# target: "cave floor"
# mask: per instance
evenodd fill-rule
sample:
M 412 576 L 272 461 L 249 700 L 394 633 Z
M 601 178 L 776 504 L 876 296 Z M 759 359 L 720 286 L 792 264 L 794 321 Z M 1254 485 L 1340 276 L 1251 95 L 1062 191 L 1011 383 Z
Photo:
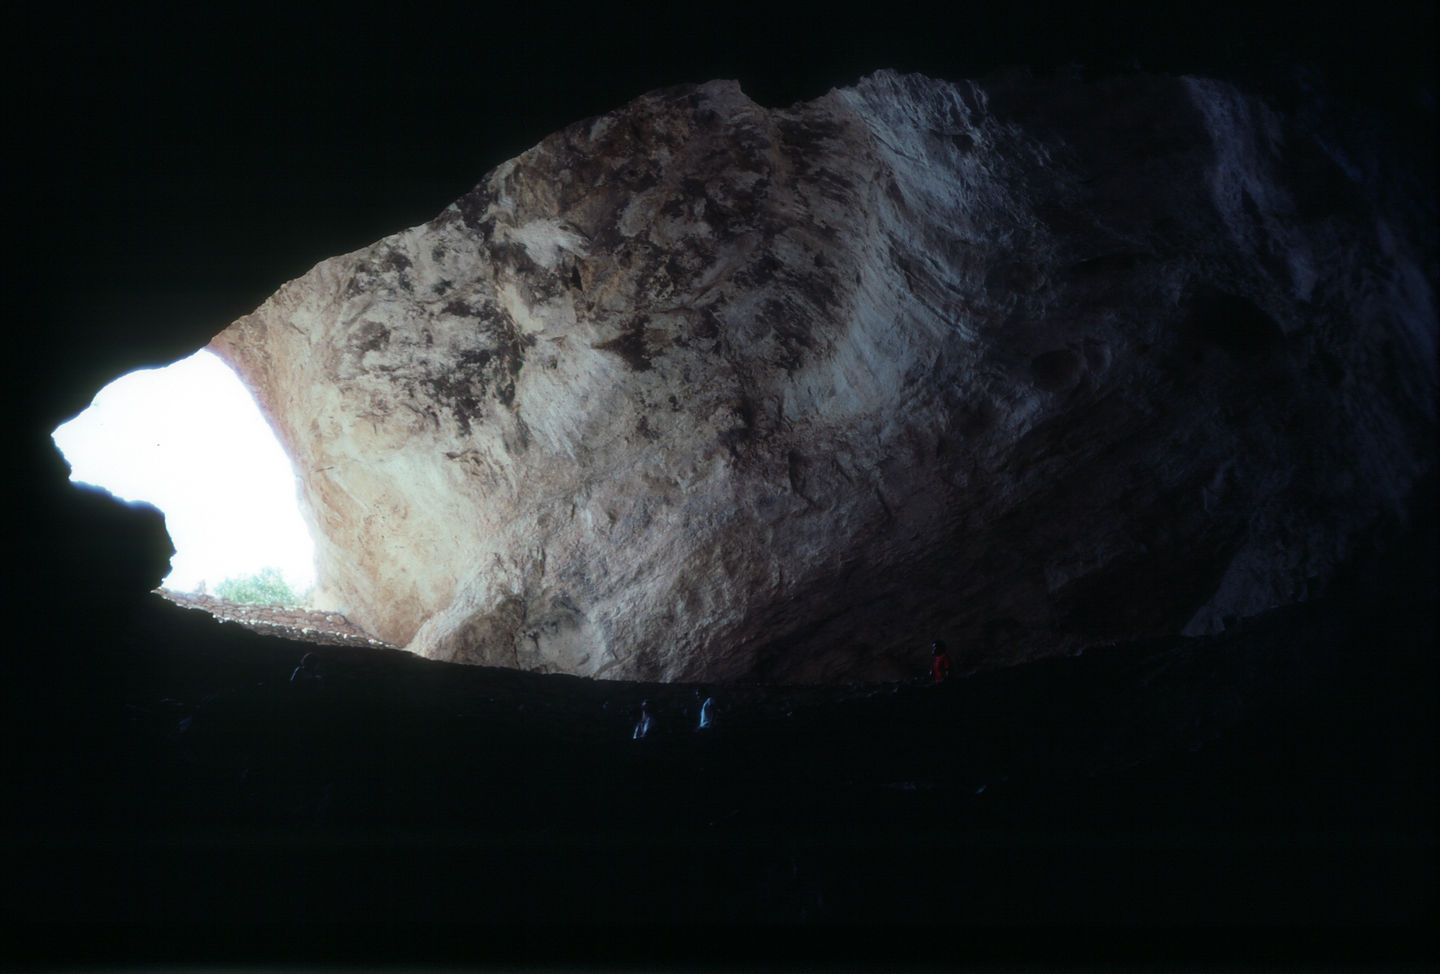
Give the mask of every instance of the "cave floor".
M 8 848 L 8 872 L 27 884 L 20 915 L 36 930 L 98 927 L 120 936 L 161 925 L 302 930 L 354 946 L 391 930 L 434 929 L 459 943 L 474 925 L 505 930 L 497 943 L 554 918 L 570 924 L 679 930 L 780 925 L 843 944 L 854 930 L 903 930 L 944 954 L 934 930 L 963 930 L 972 950 L 1023 951 L 1004 931 L 1074 930 L 1075 950 L 1110 948 L 1109 930 L 1215 951 L 1204 930 L 1305 931 L 1310 945 L 1332 943 L 1322 932 L 1377 926 L 1400 944 L 1435 906 L 1433 746 L 1417 736 L 1401 686 L 1422 687 L 1427 672 L 1416 658 L 1339 698 L 1333 676 L 1300 686 L 1313 658 L 1291 648 L 1305 623 L 1277 618 L 1271 628 L 1201 646 L 1189 641 L 1133 647 L 929 686 L 922 682 L 843 688 L 720 688 L 717 727 L 693 731 L 694 688 L 598 682 L 432 664 L 395 651 L 334 648 L 325 658 L 326 684 L 310 692 L 281 681 L 227 687 L 201 698 L 131 698 L 55 779 Z M 651 740 L 632 741 L 630 727 L 641 696 L 649 697 L 660 727 Z M 1368 694 L 1382 692 L 1397 710 L 1378 723 Z
M 490 958 L 620 958 L 637 928 L 679 960 L 699 936 L 709 957 L 753 958 L 754 941 L 725 932 L 759 928 L 793 937 L 799 956 L 894 961 L 919 949 L 941 966 L 1027 959 L 1049 967 L 1109 956 L 1122 943 L 1139 964 L 1177 956 L 1232 963 L 1251 957 L 1248 936 L 1278 957 L 1396 961 L 1434 953 L 1427 925 L 1437 906 L 1435 625 L 1432 579 L 1360 589 L 1351 597 L 1276 610 L 1218 636 L 1121 645 L 955 680 L 827 687 L 643 685 L 435 663 L 393 649 L 270 639 L 152 599 L 105 654 L 55 656 L 55 677 L 19 711 L 32 731 L 15 759 L 4 869 L 18 889 L 16 952 L 79 962 L 110 956 L 195 960 L 223 952 L 274 960 L 300 942 L 319 955 L 406 958 L 428 943 L 439 956 L 470 955 L 483 942 Z M 288 682 L 299 657 L 313 651 L 322 662 L 319 686 Z M 649 699 L 657 732 L 640 742 L 630 732 L 641 700 Z M 697 690 L 715 696 L 716 726 L 696 731 Z M 591 931 L 569 948 L 544 932 L 556 925 Z

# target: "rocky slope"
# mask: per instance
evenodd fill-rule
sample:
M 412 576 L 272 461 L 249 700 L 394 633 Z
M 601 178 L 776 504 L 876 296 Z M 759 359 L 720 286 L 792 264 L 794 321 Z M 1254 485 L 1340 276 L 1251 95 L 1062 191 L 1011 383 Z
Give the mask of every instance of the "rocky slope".
M 1322 587 L 1360 532 L 1399 506 L 1434 460 L 1435 338 L 1433 229 L 1375 193 L 1363 164 L 1320 131 L 1220 82 L 1141 75 L 1091 84 L 1013 74 L 962 85 L 883 72 L 806 104 L 766 111 L 727 81 L 661 91 L 557 133 L 498 169 L 434 220 L 313 268 L 211 342 L 248 382 L 296 463 L 328 603 L 380 639 L 434 658 L 621 679 L 817 681 L 884 679 L 916 671 L 933 634 L 952 641 L 971 670 L 1161 633 L 1202 634 Z
M 24 890 L 15 917 L 43 955 L 93 948 L 93 937 L 55 938 L 57 919 L 103 926 L 99 937 L 141 921 L 147 943 L 172 944 L 166 924 L 213 942 L 218 924 L 235 924 L 250 947 L 258 924 L 303 944 L 318 934 L 357 945 L 397 923 L 484 944 L 519 923 L 526 957 L 556 941 L 565 924 L 604 925 L 629 942 L 655 935 L 632 924 L 697 924 L 686 957 L 716 924 L 821 923 L 824 944 L 850 930 L 885 952 L 866 968 L 882 968 L 922 930 L 939 929 L 949 966 L 992 936 L 1009 961 L 1035 942 L 1058 951 L 1040 967 L 1061 969 L 1076 956 L 1075 926 L 1112 945 L 1120 922 L 1126 952 L 1150 926 L 1172 946 L 1178 930 L 1239 959 L 1257 952 L 1238 931 L 1274 927 L 1279 956 L 1333 952 L 1326 932 L 1348 929 L 1370 961 L 1429 931 L 1435 907 L 1435 515 L 1417 507 L 1409 524 L 1352 565 L 1331 596 L 1263 614 L 1218 635 L 1124 644 L 930 686 L 924 680 L 852 687 L 646 684 L 437 663 L 395 650 L 270 640 L 154 599 L 135 615 L 148 637 L 123 653 L 125 677 L 63 687 L 92 717 L 65 749 L 69 721 L 32 722 L 17 768 L 7 873 Z M 703 732 L 696 729 L 696 690 L 715 699 L 719 719 Z M 630 731 L 643 699 L 658 723 L 651 737 L 635 742 Z M 288 682 L 298 657 L 314 652 L 320 682 Z
M 206 594 L 187 593 L 161 588 L 154 592 L 170 602 L 187 609 L 198 609 L 222 621 L 232 622 L 257 633 L 318 645 L 374 647 L 385 647 L 384 643 L 374 639 L 337 613 L 315 611 L 301 607 L 272 604 L 239 603 Z

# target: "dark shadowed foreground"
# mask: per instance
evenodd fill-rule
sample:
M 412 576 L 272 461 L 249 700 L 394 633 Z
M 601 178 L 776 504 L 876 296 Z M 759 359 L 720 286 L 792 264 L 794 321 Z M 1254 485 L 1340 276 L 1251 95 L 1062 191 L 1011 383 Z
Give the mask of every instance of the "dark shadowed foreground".
M 122 641 L 85 671 L 57 666 L 52 698 L 29 700 L 5 850 L 18 954 L 38 962 L 318 959 L 592 963 L 598 958 L 693 962 L 910 962 L 963 966 L 1024 961 L 1068 965 L 1107 960 L 1399 962 L 1425 956 L 1420 923 L 1436 909 L 1434 518 L 1419 517 L 1356 564 L 1322 599 L 1262 616 L 1216 637 L 1091 648 L 1081 656 L 968 676 L 939 688 L 917 681 L 841 688 L 714 687 L 716 726 L 696 732 L 696 686 L 604 682 L 438 663 L 387 650 L 310 646 L 262 637 L 156 600 L 115 630 Z M 320 686 L 290 684 L 291 669 L 310 648 L 321 658 Z M 657 726 L 649 740 L 632 741 L 632 723 L 646 697 Z
M 160 517 L 72 489 L 49 434 L 118 374 L 186 356 L 315 262 L 424 220 L 474 187 L 477 175 L 570 124 L 668 86 L 737 77 L 756 103 L 777 110 L 885 68 L 949 79 L 980 78 L 1013 63 L 1124 94 L 1141 74 L 1230 79 L 1282 112 L 1310 99 L 1317 65 L 1329 91 L 1358 99 L 1337 118 L 1383 175 L 1387 159 L 1418 183 L 1384 190 L 1427 243 L 1414 278 L 1385 275 L 1379 248 L 1354 249 L 1378 299 L 1403 282 L 1434 290 L 1435 3 L 1283 5 L 1007 3 L 890 6 L 853 13 L 811 5 L 488 5 L 448 8 L 291 5 L 280 18 L 203 3 L 179 11 L 49 4 L 14 17 L 14 140 L 6 378 L 11 454 L 6 469 L 7 706 L 0 968 L 84 971 L 216 964 L 305 969 L 846 970 L 1435 970 L 1437 951 L 1421 922 L 1436 912 L 1434 487 L 1416 492 L 1417 519 L 1302 604 L 1203 640 L 1088 647 L 1082 656 L 966 677 L 957 685 L 722 692 L 713 736 L 689 731 L 693 693 L 447 666 L 360 648 L 321 649 L 324 690 L 304 697 L 285 684 L 306 647 L 213 622 L 152 597 L 170 556 Z M 1266 392 L 1248 453 L 1263 456 L 1278 434 L 1382 415 L 1336 362 L 1308 326 L 1297 341 L 1335 381 L 1300 400 L 1273 342 L 1248 343 L 1225 319 L 1261 319 L 1212 291 L 1197 294 L 1171 359 L 1180 447 L 1230 452 L 1199 433 L 1248 415 L 1214 410 L 1190 375 Z M 1133 592 L 1200 593 L 1235 535 L 1219 532 L 1208 556 L 1143 562 L 1111 589 L 1079 591 L 1067 608 L 1163 609 Z M 1393 465 L 1382 438 L 1359 438 L 1353 466 L 1260 464 L 1314 511 L 1313 498 L 1373 492 L 1363 453 Z M 1117 226 L 1105 216 L 1094 257 L 1065 275 L 1092 312 L 1155 258 L 1155 249 L 1109 248 Z M 1299 218 L 1320 224 L 1354 210 L 1355 197 L 1294 140 L 1274 144 L 1287 177 L 1315 188 Z M 1235 193 L 1235 226 L 1256 260 L 1235 273 L 1284 280 L 1293 249 L 1260 247 L 1276 196 Z M 1087 390 L 1060 342 L 1005 355 L 1054 402 Z M 1051 476 L 1053 425 L 1014 467 L 1043 487 L 1032 509 L 1063 530 L 1085 509 L 1040 502 L 1088 478 Z M 1138 138 L 1086 143 L 1123 152 L 1184 123 L 1184 114 L 1134 115 L 1110 98 L 1100 115 Z M 1078 189 L 1126 203 L 1141 244 L 1163 231 L 1131 179 L 1108 176 Z M 1416 362 L 1332 316 L 1386 385 Z M 646 335 L 616 327 L 612 372 L 646 362 Z M 629 739 L 633 707 L 650 693 L 659 735 L 642 746 Z M 1063 204 L 1036 215 L 1072 241 L 1084 212 Z M 780 453 L 776 474 L 814 498 L 816 474 Z M 1224 524 L 1249 527 L 1254 492 L 1225 497 Z M 1344 268 L 1324 246 L 1313 251 L 1321 296 Z M 1001 273 L 993 287 L 1023 296 L 1052 276 Z M 1004 650 L 1003 629 L 989 645 L 951 646 L 963 674 L 980 650 Z M 1060 106 L 1053 124 L 1094 134 L 1091 118 Z M 923 666 L 932 622 L 902 628 Z M 1158 506 L 1152 534 L 1194 529 Z M 1283 503 L 1268 524 L 1318 530 Z M 1000 562 L 977 561 L 975 580 L 993 592 Z M 971 553 L 1013 556 L 1012 533 Z M 762 430 L 769 411 L 717 415 Z M 1433 396 L 1412 421 L 1433 440 Z M 1132 635 L 1087 629 L 1096 644 Z M 1370 127 L 1397 137 L 1382 151 Z

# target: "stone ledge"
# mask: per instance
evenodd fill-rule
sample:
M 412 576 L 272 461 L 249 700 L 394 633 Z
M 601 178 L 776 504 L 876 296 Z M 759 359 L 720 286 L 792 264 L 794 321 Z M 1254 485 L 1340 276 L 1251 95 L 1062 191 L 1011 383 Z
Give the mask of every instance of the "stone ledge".
M 159 588 L 154 593 L 183 608 L 202 610 L 222 621 L 234 622 L 260 634 L 325 645 L 392 647 L 356 626 L 340 613 L 317 611 L 294 606 L 240 603 L 206 594 L 182 593 Z

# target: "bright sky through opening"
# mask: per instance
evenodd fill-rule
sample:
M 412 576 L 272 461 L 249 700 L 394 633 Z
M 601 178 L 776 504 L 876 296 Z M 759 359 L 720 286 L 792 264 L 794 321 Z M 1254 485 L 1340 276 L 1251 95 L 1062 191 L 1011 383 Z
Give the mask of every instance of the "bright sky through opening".
M 56 429 L 52 437 L 71 467 L 71 480 L 101 486 L 123 500 L 148 502 L 162 511 L 176 552 L 163 585 L 175 591 L 194 591 L 203 579 L 211 592 L 224 578 L 250 575 L 267 566 L 278 567 L 292 588 L 301 592 L 314 583 L 314 544 L 298 510 L 294 469 L 247 388 L 220 358 L 204 350 L 165 368 L 130 372 L 102 388 L 87 411 Z

